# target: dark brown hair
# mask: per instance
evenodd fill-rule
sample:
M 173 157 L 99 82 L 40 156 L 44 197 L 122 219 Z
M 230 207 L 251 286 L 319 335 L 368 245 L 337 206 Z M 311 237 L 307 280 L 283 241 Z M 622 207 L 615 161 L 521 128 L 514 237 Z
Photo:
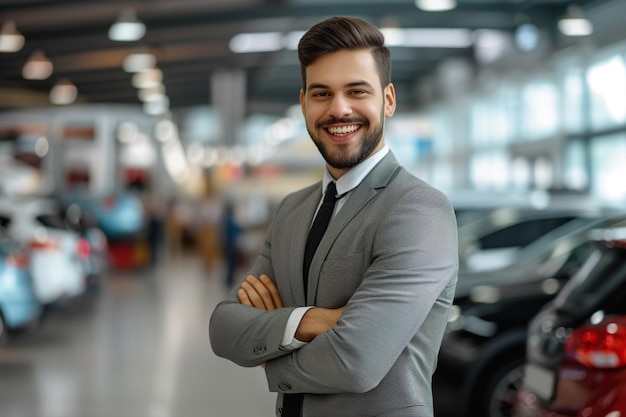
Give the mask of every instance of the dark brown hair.
M 384 46 L 384 37 L 378 28 L 371 23 L 355 17 L 331 17 L 316 24 L 303 35 L 298 44 L 298 55 L 300 63 L 303 87 L 306 91 L 306 67 L 310 65 L 321 56 L 344 49 L 367 49 L 371 51 L 375 60 L 380 81 L 383 89 L 391 82 L 391 62 L 389 49 Z

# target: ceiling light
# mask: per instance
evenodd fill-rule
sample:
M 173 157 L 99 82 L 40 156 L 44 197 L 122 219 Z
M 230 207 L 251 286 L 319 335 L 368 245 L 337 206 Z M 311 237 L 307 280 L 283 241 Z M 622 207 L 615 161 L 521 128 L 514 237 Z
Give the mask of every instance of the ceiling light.
M 415 0 L 416 7 L 424 11 L 433 12 L 452 10 L 456 7 L 456 0 Z
M 380 31 L 385 35 L 385 44 L 389 46 L 414 47 L 429 48 L 427 47 L 446 48 L 465 48 L 471 46 L 473 43 L 472 31 L 466 29 L 414 28 L 396 29 L 398 28 L 384 28 Z
M 562 33 L 567 36 L 590 36 L 593 32 L 593 25 L 584 15 L 581 8 L 574 5 L 568 6 L 566 15 L 558 21 L 558 27 L 561 32 Z
M 480 63 L 487 64 L 492 63 L 502 58 L 507 51 L 508 51 L 509 43 L 507 35 L 503 32 L 495 30 L 480 29 L 475 32 L 476 39 L 475 42 L 475 54 L 477 59 Z
M 117 20 L 110 28 L 108 32 L 108 35 L 111 40 L 118 41 L 135 41 L 141 39 L 144 35 L 146 31 L 145 25 L 137 19 L 135 11 L 131 9 L 126 9 L 121 12 Z
M 144 102 L 143 107 L 145 113 L 149 115 L 160 115 L 164 114 L 169 110 L 170 102 L 168 96 L 162 96 L 160 99 L 151 101 Z
M 267 32 L 263 33 L 243 33 L 235 35 L 229 42 L 230 51 L 237 53 L 268 52 L 281 50 L 285 46 L 282 33 L 278 32 Z
M 161 84 L 163 79 L 163 75 L 161 70 L 157 68 L 150 68 L 134 74 L 132 81 L 132 85 L 136 88 L 152 88 L 156 87 Z
M 149 88 L 145 88 L 139 89 L 138 94 L 138 98 L 143 102 L 159 100 L 165 95 L 165 88 L 162 83 L 156 86 Z
M 138 52 L 130 54 L 126 57 L 123 63 L 123 69 L 127 72 L 133 73 L 138 72 L 154 67 L 156 64 L 156 58 L 153 54 L 146 52 Z
M 7 21 L 2 25 L 2 29 L 0 31 L 0 52 L 17 52 L 23 47 L 24 43 L 24 38 L 22 34 L 18 31 L 13 21 Z
M 292 31 L 288 33 L 287 33 L 283 39 L 283 42 L 286 49 L 291 50 L 297 50 L 298 45 L 300 40 L 305 33 L 305 31 Z
M 517 27 L 514 34 L 515 38 L 515 42 L 519 50 L 526 52 L 531 52 L 537 49 L 540 39 L 540 32 L 537 26 L 531 23 L 524 23 Z
M 47 79 L 51 75 L 53 70 L 53 66 L 51 62 L 44 54 L 41 50 L 38 50 L 33 53 L 23 67 L 22 74 L 25 79 L 34 80 L 42 80 Z
M 57 82 L 53 87 L 50 92 L 50 102 L 54 104 L 61 105 L 65 105 L 73 103 L 77 97 L 77 90 L 76 86 L 66 79 L 62 79 Z

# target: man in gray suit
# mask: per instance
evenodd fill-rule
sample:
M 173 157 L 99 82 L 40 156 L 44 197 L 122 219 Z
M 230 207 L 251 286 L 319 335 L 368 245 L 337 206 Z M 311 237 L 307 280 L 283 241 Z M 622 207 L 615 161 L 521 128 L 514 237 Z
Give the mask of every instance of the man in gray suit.
M 390 77 L 390 57 L 380 30 L 364 20 L 337 16 L 316 24 L 302 37 L 298 49 L 303 81 L 300 101 L 308 132 L 327 163 L 322 181 L 287 196 L 278 207 L 260 253 L 247 276 L 232 295 L 215 308 L 210 321 L 210 340 L 215 353 L 242 366 L 263 366 L 270 391 L 277 392 L 276 416 L 333 417 L 433 417 L 433 406 L 431 381 L 455 288 L 458 265 L 456 224 L 453 210 L 446 196 L 402 168 L 384 141 L 385 119 L 393 115 L 397 101 Z M 328 183 L 336 183 L 336 201 L 333 217 L 307 269 L 304 265 L 306 239 Z

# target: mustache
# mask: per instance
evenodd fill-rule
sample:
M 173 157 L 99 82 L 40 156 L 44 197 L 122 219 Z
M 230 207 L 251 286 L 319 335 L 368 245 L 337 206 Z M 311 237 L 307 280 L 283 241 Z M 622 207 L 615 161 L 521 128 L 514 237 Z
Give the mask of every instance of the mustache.
M 329 125 L 341 123 L 339 124 L 358 124 L 367 125 L 367 121 L 360 118 L 333 118 L 335 117 L 317 122 L 315 126 L 318 129 L 327 127 Z

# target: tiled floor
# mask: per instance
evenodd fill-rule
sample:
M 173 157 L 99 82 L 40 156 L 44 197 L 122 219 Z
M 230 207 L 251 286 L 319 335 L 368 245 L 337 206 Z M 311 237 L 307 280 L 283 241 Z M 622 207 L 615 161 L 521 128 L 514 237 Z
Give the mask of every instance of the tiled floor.
M 243 369 L 215 356 L 212 352 L 208 340 L 208 318 L 215 304 L 224 295 L 221 274 L 203 269 L 198 259 L 191 255 L 176 262 L 169 262 L 152 272 L 115 273 L 107 277 L 105 288 L 100 293 L 53 309 L 37 331 L 17 335 L 0 349 L 0 417 L 216 417 L 273 416 L 274 395 L 269 392 L 261 369 Z
M 223 275 L 220 268 L 210 271 L 204 268 L 199 258 L 190 253 L 174 261 L 168 260 L 152 271 L 110 273 L 101 292 L 52 309 L 47 315 L 40 328 L 28 333 L 19 334 L 0 347 L 0 417 L 273 417 L 275 395 L 267 391 L 267 385 L 261 368 L 244 369 L 214 355 L 208 342 L 208 321 L 211 312 L 224 293 Z

